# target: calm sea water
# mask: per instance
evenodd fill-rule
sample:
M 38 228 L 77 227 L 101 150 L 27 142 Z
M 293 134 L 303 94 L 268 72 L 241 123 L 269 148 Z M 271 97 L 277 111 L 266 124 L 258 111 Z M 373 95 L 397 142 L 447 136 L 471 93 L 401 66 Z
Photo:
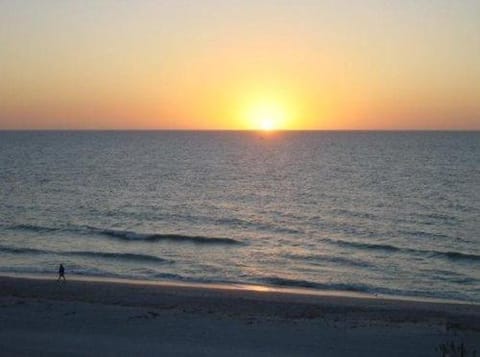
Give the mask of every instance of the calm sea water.
M 248 283 L 455 299 L 480 302 L 480 133 L 411 132 L 399 133 L 375 132 L 303 132 L 262 134 L 250 132 L 0 132 L 0 273 L 36 273 L 55 274 L 59 263 L 64 262 L 68 274 L 140 279 Z

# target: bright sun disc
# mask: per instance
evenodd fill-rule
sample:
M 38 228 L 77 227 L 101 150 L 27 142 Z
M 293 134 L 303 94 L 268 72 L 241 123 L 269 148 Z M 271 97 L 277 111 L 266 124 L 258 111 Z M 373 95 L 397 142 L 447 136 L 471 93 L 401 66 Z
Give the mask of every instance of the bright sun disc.
M 269 118 L 265 118 L 260 121 L 260 129 L 265 131 L 269 131 L 274 129 L 275 127 L 273 120 Z
M 251 127 L 258 130 L 269 131 L 280 129 L 284 124 L 286 118 L 286 114 L 283 108 L 279 105 L 275 103 L 263 103 L 252 106 L 248 115 L 251 122 Z

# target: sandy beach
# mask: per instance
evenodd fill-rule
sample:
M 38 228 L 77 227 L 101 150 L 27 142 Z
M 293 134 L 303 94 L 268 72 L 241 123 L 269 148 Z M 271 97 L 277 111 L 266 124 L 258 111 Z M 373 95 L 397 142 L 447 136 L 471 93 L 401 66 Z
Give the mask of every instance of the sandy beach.
M 415 301 L 342 294 L 315 294 L 281 292 L 259 287 L 251 288 L 215 285 L 157 284 L 122 281 L 69 280 L 65 285 L 52 279 L 0 277 L 0 354 L 22 356 L 35 355 L 130 355 L 207 356 L 442 356 L 438 346 L 446 342 L 464 343 L 468 350 L 480 350 L 480 305 Z

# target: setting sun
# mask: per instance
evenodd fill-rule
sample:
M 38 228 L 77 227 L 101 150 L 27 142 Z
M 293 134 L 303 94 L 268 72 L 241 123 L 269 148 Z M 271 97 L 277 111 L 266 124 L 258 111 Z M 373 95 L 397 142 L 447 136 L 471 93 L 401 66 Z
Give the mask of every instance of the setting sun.
M 249 129 L 268 131 L 286 129 L 291 115 L 287 109 L 285 104 L 280 101 L 276 101 L 272 99 L 265 100 L 257 100 L 247 105 L 247 109 L 245 114 Z
M 260 129 L 264 130 L 265 131 L 269 131 L 275 129 L 275 125 L 274 121 L 270 118 L 265 118 L 261 120 L 260 125 Z
M 251 109 L 251 117 L 254 124 L 258 129 L 264 130 L 268 131 L 278 129 L 282 127 L 284 123 L 286 115 L 284 109 L 274 103 L 263 103 Z
M 478 16 L 480 5 L 479 0 L 441 1 L 418 0 L 427 4 L 418 11 L 414 2 L 344 1 L 250 1 L 111 1 L 67 1 L 0 1 L 0 78 L 0 129 L 14 129 L 225 130 L 443 130 L 480 129 L 480 49 Z M 58 33 L 58 28 L 69 28 L 66 32 Z
M 480 0 L 67 0 L 0 0 L 0 351 L 0 355 L 117 355 L 330 356 L 476 356 L 480 348 L 480 11 Z

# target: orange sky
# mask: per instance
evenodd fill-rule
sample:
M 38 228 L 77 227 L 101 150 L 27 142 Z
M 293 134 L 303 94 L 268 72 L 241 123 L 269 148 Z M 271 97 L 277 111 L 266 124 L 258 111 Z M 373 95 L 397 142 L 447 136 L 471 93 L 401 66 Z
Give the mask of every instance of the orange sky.
M 480 1 L 408 1 L 395 3 L 377 0 L 351 1 L 221 1 L 57 1 L 40 1 L 0 2 L 0 129 L 257 129 L 267 125 L 277 129 L 480 129 Z

